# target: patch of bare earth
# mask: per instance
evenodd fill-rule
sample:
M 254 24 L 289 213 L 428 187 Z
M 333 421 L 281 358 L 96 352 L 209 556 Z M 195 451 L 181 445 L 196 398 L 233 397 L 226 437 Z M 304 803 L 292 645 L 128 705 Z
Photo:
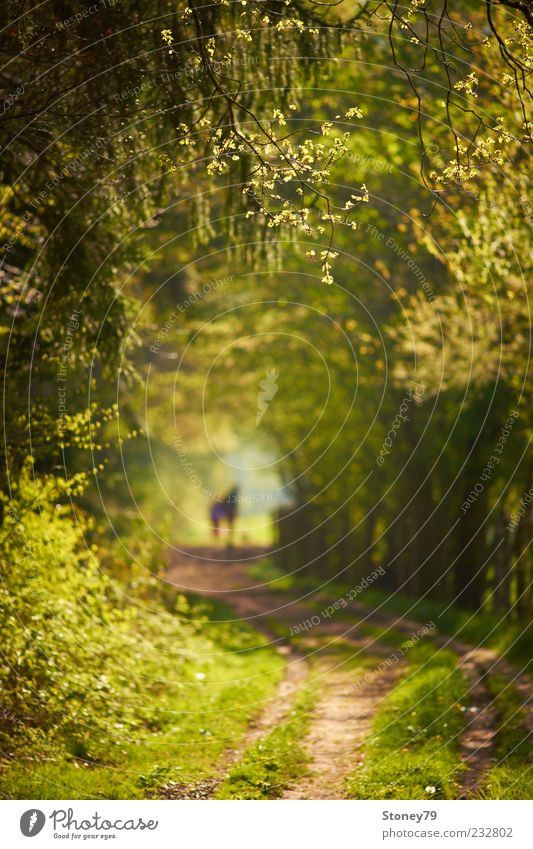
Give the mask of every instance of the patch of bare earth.
M 308 774 L 284 794 L 287 799 L 341 799 L 344 776 L 358 764 L 362 765 L 361 744 L 370 732 L 374 714 L 403 671 L 403 664 L 398 662 L 381 673 L 364 674 L 365 685 L 359 688 L 353 675 L 336 662 L 322 639 L 339 640 L 372 655 L 387 654 L 390 650 L 359 631 L 357 626 L 329 619 L 320 623 L 306 642 L 306 648 L 316 651 L 320 680 L 320 694 L 305 745 L 310 764 Z M 245 749 L 287 717 L 294 689 L 300 687 L 306 675 L 304 660 L 281 638 L 273 635 L 269 623 L 275 622 L 289 633 L 291 625 L 296 625 L 311 617 L 310 608 L 286 594 L 253 584 L 246 571 L 246 564 L 266 553 L 260 549 L 236 550 L 232 552 L 198 549 L 175 557 L 168 575 L 169 582 L 184 590 L 219 599 L 231 607 L 236 615 L 269 637 L 288 658 L 287 676 L 274 700 L 263 712 L 238 747 L 228 749 L 220 764 L 221 777 L 198 785 L 196 798 L 209 798 L 232 764 L 238 761 Z M 532 681 L 490 649 L 475 648 L 459 640 L 432 633 L 431 638 L 443 648 L 448 647 L 457 653 L 469 687 L 470 706 L 466 727 L 460 743 L 461 755 L 466 767 L 459 799 L 473 795 L 494 759 L 494 742 L 498 720 L 484 681 L 487 672 L 504 675 L 522 695 L 527 731 L 533 731 Z M 420 622 L 382 610 L 375 611 L 358 602 L 349 605 L 359 622 L 393 629 L 410 638 L 422 627 Z M 183 786 L 183 795 L 170 798 L 191 798 L 192 788 Z M 327 604 L 331 600 L 317 594 L 315 602 Z
M 288 718 L 296 692 L 302 687 L 307 677 L 307 665 L 304 658 L 287 645 L 279 643 L 277 650 L 286 663 L 285 674 L 274 695 L 251 723 L 246 733 L 238 743 L 227 748 L 217 765 L 217 776 L 191 784 L 170 783 L 160 788 L 158 797 L 168 799 L 210 799 L 233 766 L 241 759 L 247 749 Z M 244 568 L 242 562 L 231 563 L 208 559 L 216 553 L 203 549 L 199 558 L 183 555 L 175 560 L 174 566 L 169 575 L 170 582 L 201 595 L 212 597 L 218 596 L 235 610 L 236 614 L 245 619 L 254 618 L 253 626 L 270 638 L 274 638 L 272 632 L 259 618 L 261 613 L 268 612 L 268 601 L 275 603 L 278 594 L 260 593 L 257 599 L 251 591 L 252 597 L 235 591 L 242 581 Z
M 533 733 L 532 687 L 529 677 L 521 673 L 491 650 L 482 648 L 470 648 L 461 642 L 453 640 L 449 643 L 460 655 L 460 665 L 466 676 L 469 686 L 469 696 L 470 700 L 469 717 L 461 742 L 461 757 L 468 768 L 463 779 L 459 798 L 470 798 L 476 793 L 486 773 L 496 762 L 494 750 L 495 740 L 498 730 L 498 715 L 493 706 L 493 699 L 484 682 L 488 674 L 503 675 L 523 698 L 524 722 L 524 733 Z
M 208 557 L 192 558 L 188 555 L 176 558 L 167 578 L 171 583 L 199 594 L 218 598 L 234 610 L 235 614 L 278 643 L 278 649 L 288 656 L 287 676 L 274 699 L 238 747 L 227 751 L 220 764 L 220 777 L 210 782 L 202 782 L 196 787 L 174 785 L 172 798 L 209 798 L 232 765 L 238 761 L 246 749 L 287 717 L 296 689 L 302 685 L 307 675 L 305 660 L 278 636 L 273 635 L 268 623 L 274 620 L 288 633 L 291 625 L 298 625 L 311 617 L 310 608 L 286 595 L 263 586 L 251 586 L 245 568 L 248 558 L 234 562 L 209 561 Z M 334 655 L 328 654 L 328 647 L 320 648 L 321 641 L 309 638 L 307 648 L 317 652 L 320 696 L 311 720 L 311 726 L 305 745 L 310 764 L 308 775 L 286 793 L 284 798 L 307 799 L 341 799 L 344 778 L 360 757 L 358 747 L 369 732 L 376 709 L 395 683 L 402 670 L 401 662 L 381 673 L 366 672 L 363 685 L 359 687 L 355 674 L 343 668 Z M 356 628 L 340 621 L 328 620 L 312 631 L 334 644 L 337 638 L 359 650 L 377 655 L 385 655 L 392 651 L 368 636 L 359 635 Z
M 496 734 L 498 720 L 496 712 L 493 707 L 491 696 L 484 683 L 485 672 L 476 659 L 476 651 L 472 650 L 461 657 L 460 665 L 466 677 L 469 688 L 469 697 L 468 720 L 460 743 L 461 757 L 467 768 L 463 778 L 459 798 L 466 798 L 471 796 L 476 790 L 485 774 L 490 768 L 494 760 L 494 739 Z

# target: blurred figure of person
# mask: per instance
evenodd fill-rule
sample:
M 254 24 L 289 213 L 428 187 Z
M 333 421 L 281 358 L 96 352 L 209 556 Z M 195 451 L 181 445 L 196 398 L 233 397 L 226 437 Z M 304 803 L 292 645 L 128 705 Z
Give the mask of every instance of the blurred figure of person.
M 219 499 L 217 497 L 211 505 L 210 516 L 213 537 L 218 538 L 220 534 L 220 524 L 226 514 L 226 505 Z
M 238 487 L 233 487 L 224 499 L 224 505 L 228 527 L 228 547 L 232 547 L 233 545 L 234 524 L 238 513 L 238 494 L 239 492 Z

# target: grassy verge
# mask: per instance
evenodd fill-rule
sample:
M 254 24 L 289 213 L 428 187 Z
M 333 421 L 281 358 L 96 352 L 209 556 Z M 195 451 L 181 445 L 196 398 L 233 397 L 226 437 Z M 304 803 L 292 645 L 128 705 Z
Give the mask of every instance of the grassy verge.
M 309 726 L 309 717 L 316 700 L 316 688 L 312 681 L 299 692 L 286 721 L 279 725 L 269 734 L 248 750 L 241 761 L 233 769 L 219 788 L 215 798 L 220 799 L 249 800 L 274 799 L 282 797 L 285 787 L 306 773 L 306 757 L 302 745 Z
M 285 722 L 281 724 L 247 751 L 242 759 L 232 770 L 216 794 L 217 799 L 253 800 L 281 798 L 286 788 L 306 774 L 307 770 L 307 755 L 303 746 L 310 724 L 324 674 L 321 660 L 326 656 L 330 665 L 333 659 L 335 665 L 341 665 L 344 671 L 358 676 L 364 674 L 366 669 L 376 667 L 380 661 L 379 657 L 354 654 L 353 646 L 340 639 L 332 644 L 330 636 L 318 635 L 316 639 L 316 654 L 310 659 L 311 673 L 306 684 L 300 691 Z M 305 638 L 295 638 L 291 642 L 305 651 Z
M 518 622 L 494 613 L 478 612 L 474 613 L 452 606 L 448 607 L 448 603 L 431 601 L 426 599 L 419 600 L 399 593 L 389 594 L 369 586 L 356 600 L 372 609 L 380 608 L 385 612 L 390 612 L 422 622 L 434 621 L 441 634 L 446 634 L 476 646 L 485 646 L 494 650 L 503 656 L 509 661 L 518 665 L 525 671 L 531 671 L 532 665 L 531 648 L 533 637 L 533 623 Z M 291 589 L 302 591 L 313 589 L 313 585 L 307 579 L 296 576 L 285 576 L 277 570 L 278 580 L 286 582 L 280 587 L 275 580 L 272 589 Z M 330 582 L 320 590 L 333 599 L 341 598 L 352 589 L 352 585 L 342 583 Z M 350 615 L 345 611 L 340 610 L 339 614 Z
M 495 754 L 498 761 L 487 774 L 477 796 L 484 799 L 533 799 L 533 765 L 527 763 L 531 755 L 531 743 L 524 722 L 524 712 L 521 706 L 522 700 L 516 689 L 503 676 L 488 676 L 487 686 L 494 700 L 493 705 L 498 715 L 499 725 L 495 742 Z
M 177 611 L 172 614 L 162 608 L 143 615 L 137 631 L 138 644 L 130 645 L 129 654 L 115 659 L 108 673 L 114 687 L 96 704 L 81 708 L 75 735 L 59 727 L 45 739 L 32 740 L 30 736 L 13 754 L 7 752 L 0 765 L 3 798 L 66 799 L 134 799 L 152 796 L 165 780 L 192 784 L 215 773 L 216 762 L 225 748 L 244 734 L 250 721 L 273 694 L 284 672 L 284 661 L 262 636 L 244 624 L 224 621 L 224 612 L 219 605 L 190 606 L 185 597 L 180 597 Z M 95 687 L 103 686 L 103 682 L 95 681 Z
M 292 576 L 288 575 L 278 568 L 270 557 L 265 557 L 260 560 L 255 561 L 248 566 L 246 570 L 250 578 L 262 584 L 269 584 L 270 590 L 276 590 L 281 592 L 290 590 L 294 584 Z
M 461 671 L 457 668 L 457 658 L 452 651 L 440 651 L 428 644 L 420 644 L 410 650 L 408 657 L 410 664 L 409 674 L 395 687 L 376 714 L 371 735 L 364 748 L 364 766 L 347 778 L 347 794 L 350 798 L 371 799 L 441 799 L 456 798 L 461 767 L 458 752 L 458 743 L 464 724 L 465 681 Z
M 370 590 L 360 598 L 366 604 L 371 607 L 385 602 L 385 609 L 420 620 L 427 621 L 432 620 L 437 624 L 439 631 L 476 646 L 485 646 L 493 649 L 510 661 L 526 668 L 532 665 L 531 653 L 532 629 L 531 623 L 512 621 L 496 614 L 480 612 L 472 613 L 452 606 L 447 609 L 446 604 L 426 600 L 416 601 L 406 596 L 399 595 L 389 596 L 374 590 Z

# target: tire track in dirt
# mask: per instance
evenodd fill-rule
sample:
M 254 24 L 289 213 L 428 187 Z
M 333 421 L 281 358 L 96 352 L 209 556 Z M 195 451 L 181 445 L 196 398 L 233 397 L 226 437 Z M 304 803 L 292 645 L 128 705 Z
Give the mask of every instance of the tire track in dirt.
M 459 798 L 469 798 L 474 797 L 486 774 L 496 764 L 495 747 L 499 724 L 499 717 L 494 705 L 494 700 L 484 682 L 489 674 L 502 675 L 517 691 L 523 699 L 522 705 L 524 733 L 528 736 L 533 735 L 533 713 L 532 688 L 529 676 L 518 671 L 493 651 L 482 648 L 469 649 L 464 643 L 452 641 L 456 651 L 463 652 L 460 662 L 469 684 L 470 710 L 473 715 L 468 723 L 461 741 L 461 758 L 468 768 L 463 779 Z
M 287 674 L 271 704 L 260 717 L 256 728 L 250 730 L 238 747 L 228 751 L 219 764 L 221 776 L 195 786 L 174 786 L 172 798 L 209 798 L 234 764 L 241 758 L 245 750 L 275 727 L 287 719 L 295 692 L 307 679 L 307 660 L 280 636 L 274 635 L 267 621 L 274 621 L 285 628 L 308 619 L 311 615 L 309 607 L 280 592 L 263 587 L 250 587 L 243 562 L 223 563 L 188 556 L 177 558 L 168 574 L 170 582 L 201 595 L 221 600 L 234 610 L 235 614 L 278 643 L 278 648 L 288 659 Z M 316 640 L 308 640 L 310 651 L 318 658 L 315 672 L 319 675 L 321 694 L 312 715 L 310 730 L 305 743 L 309 764 L 309 774 L 285 793 L 284 798 L 309 799 L 341 799 L 344 776 L 353 769 L 359 746 L 369 732 L 375 710 L 399 678 L 405 664 L 398 662 L 395 667 L 365 675 L 365 688 L 358 687 L 353 671 L 347 671 L 327 646 L 316 649 Z M 334 644 L 338 639 L 356 651 L 371 652 L 372 656 L 390 654 L 391 649 L 366 636 L 358 636 L 356 627 L 340 621 L 330 621 L 314 628 L 314 633 Z
M 287 629 L 311 616 L 311 608 L 287 594 L 261 586 L 250 586 L 251 580 L 246 573 L 246 563 L 266 555 L 265 549 L 236 550 L 232 553 L 208 549 L 199 549 L 175 558 L 168 575 L 169 582 L 183 589 L 223 601 L 241 618 L 275 642 L 288 659 L 286 677 L 279 687 L 276 695 L 238 746 L 227 751 L 220 763 L 221 776 L 204 785 L 193 798 L 208 798 L 231 766 L 238 762 L 247 748 L 287 718 L 295 690 L 302 686 L 307 676 L 306 661 L 286 640 L 274 634 L 268 623 L 273 621 Z M 405 663 L 401 661 L 368 679 L 363 690 L 354 685 L 354 677 L 326 647 L 316 649 L 318 640 L 311 638 L 305 641 L 317 659 L 321 693 L 311 719 L 310 730 L 304 746 L 310 763 L 308 775 L 285 792 L 284 799 L 341 799 L 343 778 L 357 763 L 362 764 L 360 746 L 370 732 L 374 713 L 403 673 Z M 457 653 L 468 684 L 469 716 L 460 743 L 461 758 L 467 767 L 458 798 L 467 798 L 474 795 L 481 781 L 494 762 L 494 744 L 498 726 L 498 718 L 485 683 L 487 673 L 504 675 L 523 696 L 526 729 L 533 731 L 532 680 L 503 659 L 493 650 L 475 647 L 454 638 L 434 633 L 430 638 L 442 648 L 449 648 Z M 330 620 L 313 627 L 313 634 L 350 645 L 359 650 L 374 655 L 387 654 L 393 651 L 370 637 L 361 635 L 356 624 Z M 347 607 L 360 621 L 386 629 L 390 628 L 410 639 L 421 626 L 419 621 L 380 610 L 373 611 L 360 602 L 351 601 Z M 313 598 L 319 604 L 330 604 L 332 600 L 321 592 Z M 191 786 L 183 786 L 183 793 L 191 793 Z M 175 798 L 192 798 L 186 795 Z
M 295 693 L 303 686 L 308 674 L 307 665 L 303 657 L 293 656 L 286 667 L 285 676 L 278 686 L 274 695 L 252 723 L 238 745 L 228 747 L 217 764 L 217 776 L 192 784 L 184 784 L 174 783 L 165 785 L 159 789 L 158 798 L 199 800 L 212 798 L 218 787 L 222 783 L 233 766 L 240 761 L 246 750 L 276 727 L 288 719 L 292 706 Z M 279 654 L 287 654 L 282 647 Z
M 358 689 L 353 680 L 340 670 L 324 671 L 325 686 L 315 711 L 305 746 L 309 761 L 308 775 L 285 792 L 283 799 L 328 800 L 342 799 L 344 795 L 343 785 L 345 777 L 357 764 L 363 766 L 363 756 L 359 750 L 362 743 L 370 733 L 374 715 L 380 704 L 394 686 L 402 673 L 405 664 L 399 663 L 395 668 L 365 676 L 365 688 Z
M 307 680 L 308 670 L 305 658 L 294 650 L 289 644 L 279 644 L 279 639 L 264 622 L 259 619 L 253 622 L 253 627 L 277 645 L 276 649 L 286 662 L 285 673 L 275 693 L 253 721 L 238 745 L 229 746 L 218 761 L 216 776 L 193 784 L 181 784 L 175 783 L 163 786 L 159 791 L 159 798 L 199 800 L 212 798 L 232 767 L 237 764 L 247 750 L 277 726 L 288 719 L 295 695 Z M 245 620 L 258 615 L 264 609 L 258 599 L 251 599 L 247 594 L 236 592 L 246 578 L 243 561 L 232 562 L 219 559 L 223 555 L 227 558 L 229 554 L 216 549 L 199 549 L 173 558 L 173 564 L 167 575 L 167 581 L 185 591 L 189 590 L 199 595 L 223 602 L 234 610 L 237 615 Z M 251 549 L 237 552 L 244 558 L 264 557 L 265 549 Z M 274 604 L 278 594 L 267 594 L 270 602 Z
M 461 788 L 458 798 L 467 798 L 472 796 L 494 761 L 494 742 L 498 725 L 498 718 L 492 703 L 492 698 L 484 683 L 485 672 L 476 659 L 476 650 L 465 653 L 461 658 L 459 664 L 465 675 L 469 688 L 468 692 L 471 703 L 469 707 L 470 716 L 460 742 L 461 759 L 467 768 L 461 783 Z
M 475 794 L 486 773 L 496 761 L 495 752 L 495 741 L 498 730 L 498 715 L 493 705 L 494 701 L 484 682 L 488 674 L 502 674 L 523 697 L 524 724 L 527 734 L 533 734 L 533 683 L 529 675 L 513 666 L 492 649 L 473 646 L 458 639 L 443 635 L 435 634 L 430 638 L 442 648 L 449 648 L 457 653 L 460 666 L 464 673 L 468 684 L 469 717 L 460 741 L 461 759 L 467 768 L 462 780 L 458 798 L 469 798 Z M 353 602 L 348 607 L 353 611 L 365 617 L 367 622 L 394 629 L 410 637 L 421 624 L 409 618 L 399 617 L 382 610 L 374 612 L 361 603 Z

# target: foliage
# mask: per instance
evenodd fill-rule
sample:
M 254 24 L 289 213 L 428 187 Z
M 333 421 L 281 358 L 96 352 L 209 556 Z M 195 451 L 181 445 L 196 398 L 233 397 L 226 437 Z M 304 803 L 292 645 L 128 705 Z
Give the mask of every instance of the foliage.
M 88 521 L 78 514 L 74 522 L 65 503 L 65 484 L 53 477 L 36 478 L 31 462 L 26 464 L 7 511 L 4 532 L 0 544 L 2 570 L 0 635 L 2 639 L 0 745 L 4 762 L 4 793 L 12 797 L 68 798 L 107 797 L 108 791 L 123 798 L 140 797 L 147 791 L 147 782 L 138 776 L 154 770 L 154 744 L 168 758 L 165 769 L 181 769 L 180 775 L 206 774 L 232 735 L 241 733 L 261 702 L 273 691 L 281 673 L 279 655 L 249 628 L 230 622 L 210 624 L 210 608 L 192 608 L 184 595 L 172 600 L 172 610 L 165 610 L 155 590 L 154 581 L 140 574 L 125 587 L 102 571 L 94 552 L 82 544 Z M 198 709 L 198 689 L 205 691 L 203 707 Z M 196 754 L 192 759 L 189 744 L 194 738 Z M 88 771 L 80 783 L 79 769 Z

